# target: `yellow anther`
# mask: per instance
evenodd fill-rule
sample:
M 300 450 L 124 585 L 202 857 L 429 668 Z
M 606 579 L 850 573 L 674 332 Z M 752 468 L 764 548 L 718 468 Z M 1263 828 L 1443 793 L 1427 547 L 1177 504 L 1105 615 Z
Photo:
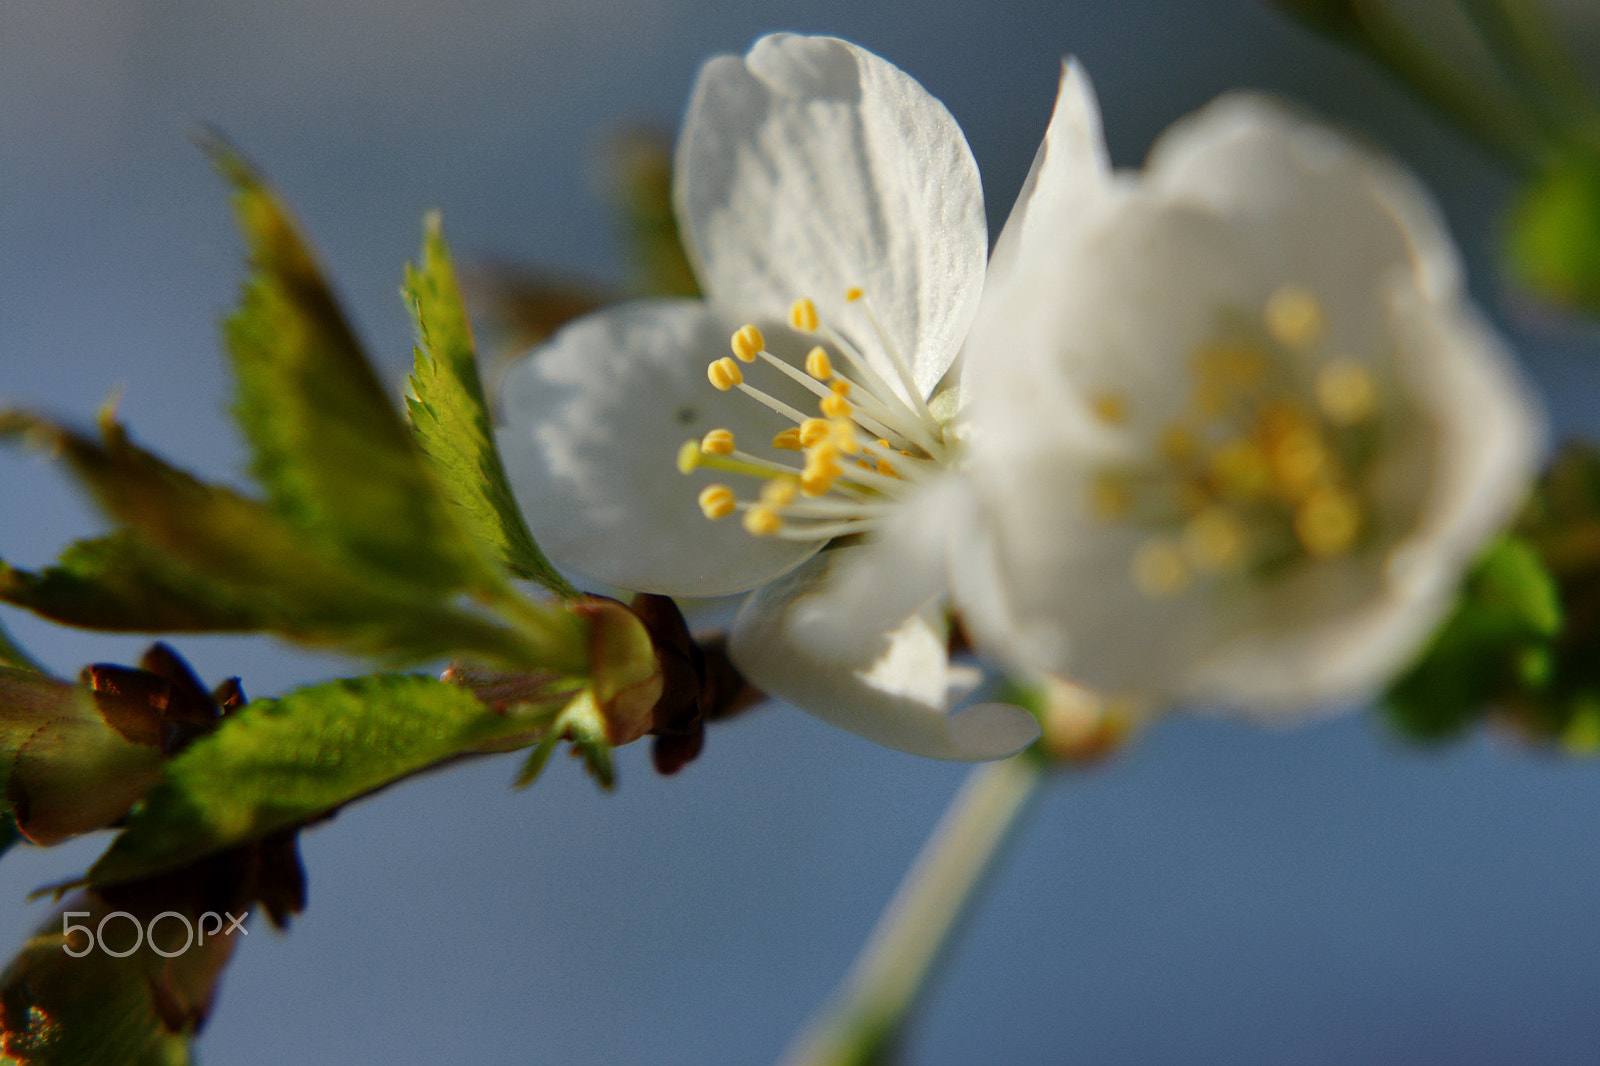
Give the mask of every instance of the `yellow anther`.
M 1181 593 L 1188 586 L 1190 574 L 1177 546 L 1163 538 L 1151 538 L 1137 547 L 1131 562 L 1130 571 L 1136 585 L 1143 594 L 1151 598 L 1167 598 Z
M 1197 568 L 1204 570 L 1220 569 L 1237 560 L 1242 554 L 1245 544 L 1245 533 L 1238 520 L 1228 508 L 1213 506 L 1201 511 L 1185 524 L 1182 535 L 1182 546 L 1187 557 Z
M 799 427 L 798 431 L 801 442 L 804 447 L 811 447 L 828 438 L 832 432 L 830 424 L 827 420 L 816 418 L 806 419 Z
M 738 365 L 732 358 L 723 357 L 709 364 L 707 372 L 709 380 L 714 387 L 721 391 L 726 391 L 742 383 L 743 379 L 741 370 Z
M 852 287 L 846 290 L 845 299 L 850 302 L 858 301 L 864 294 L 863 290 L 858 287 Z
M 823 472 L 815 472 L 809 471 L 801 475 L 799 485 L 801 494 L 809 498 L 824 496 L 831 489 L 833 481 L 840 475 Z
M 837 418 L 830 421 L 830 428 L 829 441 L 842 453 L 854 455 L 861 451 L 861 445 L 856 433 L 854 424 L 847 419 Z
M 1209 467 L 1220 491 L 1236 497 L 1251 497 L 1265 495 L 1271 488 L 1271 468 L 1266 455 L 1258 445 L 1246 438 L 1236 438 L 1219 446 L 1209 457 Z
M 794 428 L 790 428 L 779 433 L 772 440 L 772 447 L 779 450 L 800 451 L 804 447 L 800 431 Z
M 1316 297 L 1305 287 L 1293 283 L 1278 287 L 1269 297 L 1263 311 L 1263 321 L 1269 335 L 1280 344 L 1290 348 L 1301 349 L 1311 346 L 1321 337 L 1325 323 L 1322 309 Z
M 1337 425 L 1350 425 L 1370 418 L 1377 407 L 1377 389 L 1370 373 L 1364 365 L 1348 359 L 1335 359 L 1326 363 L 1318 370 L 1315 380 L 1315 393 L 1318 406 L 1328 419 Z
M 733 352 L 741 361 L 748 362 L 754 361 L 759 353 L 765 348 L 764 338 L 759 328 L 752 324 L 746 324 L 732 335 L 731 346 Z
M 688 474 L 700 466 L 700 461 L 702 457 L 700 442 L 691 440 L 686 442 L 681 446 L 677 456 L 676 463 L 679 473 Z
M 788 477 L 767 482 L 762 489 L 760 495 L 762 503 L 775 508 L 781 507 L 793 502 L 797 489 L 796 482 Z
M 735 441 L 733 433 L 726 429 L 718 428 L 710 431 L 703 437 L 700 446 L 702 452 L 709 455 L 718 456 L 729 456 L 735 451 Z
M 1119 474 L 1107 472 L 1096 476 L 1090 490 L 1090 503 L 1092 511 L 1099 517 L 1107 520 L 1118 518 L 1126 514 L 1131 508 L 1131 494 L 1126 479 Z
M 852 410 L 851 404 L 845 397 L 835 393 L 823 398 L 820 404 L 821 411 L 831 419 L 847 418 Z
M 1299 426 L 1290 430 L 1273 443 L 1270 454 L 1270 460 L 1275 481 L 1280 491 L 1291 500 L 1300 500 L 1313 490 L 1327 481 L 1331 466 L 1329 454 L 1320 434 L 1310 426 Z
M 734 493 L 729 487 L 721 484 L 711 484 L 700 491 L 698 498 L 699 506 L 706 518 L 714 520 L 725 517 L 735 510 L 736 504 Z
M 1096 417 L 1106 424 L 1116 426 L 1122 425 L 1127 421 L 1128 411 L 1126 402 L 1122 397 L 1115 394 L 1107 393 L 1095 397 L 1091 402 L 1091 407 Z
M 1197 449 L 1197 443 L 1193 432 L 1179 424 L 1170 424 L 1162 430 L 1159 439 L 1160 452 L 1167 461 L 1175 463 L 1182 463 L 1193 457 Z
M 830 357 L 824 348 L 820 346 L 816 346 L 811 349 L 806 358 L 805 363 L 806 372 L 818 380 L 827 380 L 832 377 L 834 373 Z
M 1334 488 L 1323 488 L 1313 493 L 1297 508 L 1294 519 L 1294 530 L 1301 544 L 1310 555 L 1320 557 L 1343 554 L 1354 544 L 1360 531 L 1362 517 L 1359 503 L 1348 493 Z
M 876 467 L 877 472 L 882 475 L 898 479 L 901 477 L 891 464 L 885 459 L 880 458 L 877 462 Z
M 819 325 L 819 318 L 814 302 L 808 298 L 803 298 L 794 302 L 791 307 L 790 314 L 791 322 L 796 329 L 806 332 L 815 332 Z
M 783 521 L 775 509 L 766 505 L 756 505 L 745 512 L 742 525 L 747 532 L 756 536 L 771 536 L 783 528 Z

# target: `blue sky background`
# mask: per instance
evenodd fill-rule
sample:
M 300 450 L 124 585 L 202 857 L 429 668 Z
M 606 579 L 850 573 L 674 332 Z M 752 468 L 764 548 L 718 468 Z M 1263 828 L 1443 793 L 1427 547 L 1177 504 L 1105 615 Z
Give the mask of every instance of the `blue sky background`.
M 215 331 L 242 273 L 222 187 L 187 138 L 202 121 L 216 124 L 263 166 L 301 214 L 370 346 L 396 382 L 409 359 L 409 328 L 395 290 L 425 209 L 438 206 L 458 253 L 496 253 L 610 277 L 620 270 L 609 220 L 593 190 L 596 137 L 626 120 L 676 121 L 698 63 L 775 28 L 845 35 L 902 65 L 948 105 L 973 143 L 997 229 L 1043 132 L 1062 55 L 1079 55 L 1095 80 L 1115 161 L 1135 166 L 1160 128 L 1229 87 L 1282 91 L 1403 155 L 1436 191 L 1474 268 L 1473 287 L 1508 330 L 1564 433 L 1600 431 L 1600 338 L 1513 308 L 1487 259 L 1509 187 L 1502 175 L 1370 70 L 1246 0 L 801 3 L 617 0 L 440 4 L 425 0 L 11 0 L 0 6 L 0 399 L 87 421 L 112 385 L 126 386 L 120 411 L 143 442 L 210 477 L 239 479 L 244 455 L 224 413 L 229 394 Z M 1600 1047 L 1600 770 L 1487 735 L 1427 752 L 1401 746 L 1366 715 L 1276 733 L 1202 718 L 1169 721 L 1115 763 L 1053 783 L 930 1000 L 911 1051 L 918 1063 L 1588 1063 Z M 703 758 L 673 780 L 654 777 L 642 745 L 620 752 L 621 784 L 609 797 L 560 759 L 530 792 L 512 793 L 513 761 L 489 760 L 414 781 L 354 807 L 304 837 L 311 907 L 286 937 L 256 927 L 235 960 L 200 1048 L 205 1063 L 755 1063 L 771 1061 L 843 973 L 964 771 L 887 752 L 774 705 L 713 731 Z M 44 461 L 0 452 L 0 555 L 29 567 L 100 525 Z M 177 640 L 206 680 L 240 674 L 249 693 L 263 696 L 354 668 L 262 640 Z M 0 860 L 0 949 L 48 915 L 26 892 L 91 862 L 104 837 L 49 851 L 21 849 Z M 56 671 L 136 657 L 145 641 L 58 630 L 6 609 L 0 619 Z

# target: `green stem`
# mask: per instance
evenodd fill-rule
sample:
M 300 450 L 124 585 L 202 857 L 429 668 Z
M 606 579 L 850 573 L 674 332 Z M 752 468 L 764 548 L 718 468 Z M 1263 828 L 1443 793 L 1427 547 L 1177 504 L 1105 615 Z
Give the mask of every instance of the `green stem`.
M 912 867 L 831 1005 L 798 1039 L 784 1058 L 784 1066 L 866 1066 L 887 1061 L 939 958 L 1041 780 L 1044 767 L 1039 759 L 1028 753 L 1003 761 L 979 766 L 971 774 Z

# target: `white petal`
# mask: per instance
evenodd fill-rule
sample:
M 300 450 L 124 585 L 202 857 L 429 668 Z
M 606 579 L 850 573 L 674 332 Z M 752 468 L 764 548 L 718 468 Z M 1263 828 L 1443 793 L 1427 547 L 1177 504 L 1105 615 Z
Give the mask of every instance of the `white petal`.
M 613 308 L 571 324 L 509 371 L 502 386 L 506 424 L 497 437 L 517 499 L 539 544 L 554 562 L 624 589 L 680 595 L 710 596 L 746 591 L 800 563 L 817 549 L 815 545 L 750 536 L 733 516 L 713 523 L 700 512 L 696 496 L 705 485 L 720 480 L 746 500 L 759 491 L 753 478 L 701 470 L 684 477 L 675 467 L 679 446 L 717 427 L 731 429 L 741 450 L 772 459 L 795 456 L 769 448 L 772 435 L 793 424 L 738 392 L 719 393 L 707 380 L 706 365 L 728 354 L 730 334 L 747 321 L 697 301 L 642 301 Z M 746 380 L 806 411 L 815 399 L 760 363 L 744 365 Z M 762 323 L 769 350 L 804 352 L 804 340 L 776 324 Z
M 824 585 L 830 567 L 856 548 L 830 551 L 755 592 L 741 609 L 731 634 L 730 651 L 736 665 L 757 687 L 836 726 L 888 747 L 931 758 L 972 761 L 1008 757 L 1034 741 L 1040 735 L 1037 721 L 1023 709 L 1005 704 L 983 704 L 946 712 L 978 682 L 977 670 L 949 663 L 943 614 L 932 606 L 901 620 L 892 631 L 883 633 L 846 656 L 818 656 L 804 643 L 795 640 L 788 622 L 795 605 Z
M 876 363 L 879 346 L 858 305 L 843 300 L 847 288 L 862 287 L 900 354 L 913 362 L 915 379 L 925 395 L 949 367 L 977 308 L 988 242 L 978 172 L 966 142 L 950 113 L 909 76 L 870 52 L 836 39 L 775 34 L 758 40 L 745 58 L 719 57 L 703 66 L 688 107 L 675 159 L 674 196 L 689 252 L 706 291 L 715 300 L 781 317 L 798 297 L 813 298 L 824 320 L 856 340 Z
M 1394 162 L 1266 97 L 1242 93 L 1226 95 L 1168 129 L 1152 149 L 1144 178 L 1149 191 L 1206 207 L 1238 221 L 1253 216 L 1271 221 L 1282 238 L 1321 247 L 1331 261 L 1329 271 L 1372 281 L 1393 264 L 1403 263 L 1414 270 L 1425 294 L 1436 297 L 1460 290 L 1462 273 L 1459 259 L 1435 204 L 1414 176 Z
M 991 288 L 1002 281 L 1025 245 L 1034 240 L 1059 240 L 1058 227 L 1068 224 L 1108 189 L 1111 179 L 1109 158 L 1101 129 L 1100 112 L 1087 73 L 1074 58 L 1064 62 L 1054 111 L 1029 173 L 991 254 L 986 285 Z

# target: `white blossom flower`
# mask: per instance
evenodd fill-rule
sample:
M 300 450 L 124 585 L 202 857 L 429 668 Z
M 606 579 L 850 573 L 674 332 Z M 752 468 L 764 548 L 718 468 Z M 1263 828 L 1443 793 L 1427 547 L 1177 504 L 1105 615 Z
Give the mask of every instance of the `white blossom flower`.
M 1011 754 L 1037 737 L 1037 722 L 1021 708 L 986 703 L 947 713 L 976 679 L 946 655 L 944 548 L 904 517 L 935 509 L 962 448 L 947 411 L 935 415 L 928 398 L 954 362 L 977 312 L 984 286 L 987 237 L 977 167 L 954 119 L 918 83 L 883 59 L 843 41 L 778 34 L 762 38 L 744 58 L 715 58 L 702 69 L 688 107 L 674 165 L 677 216 L 706 301 L 640 301 L 573 323 L 511 372 L 504 385 L 507 424 L 499 443 L 521 503 L 545 551 L 560 564 L 626 589 L 705 597 L 753 590 L 730 635 L 733 658 L 757 685 L 841 726 L 893 747 L 936 757 L 974 760 Z M 833 627 L 853 637 L 820 650 L 790 623 L 795 604 L 843 570 L 853 584 L 860 546 L 815 553 L 830 541 L 858 535 L 892 562 L 874 566 L 870 602 Z M 1047 140 L 1099 145 L 1080 125 L 1094 116 L 1080 77 L 1069 67 Z M 1025 220 L 1030 205 L 1070 199 L 1077 174 L 1060 166 L 1035 171 L 1012 219 Z M 1015 220 L 1002 238 L 991 277 L 1024 245 L 1027 227 Z M 811 627 L 830 622 L 811 609 Z
M 946 538 L 957 601 L 981 644 L 1016 664 L 1159 705 L 1190 701 L 1265 713 L 1326 706 L 1368 695 L 1407 663 L 1440 621 L 1468 564 L 1522 502 L 1541 447 L 1542 421 L 1505 348 L 1467 299 L 1456 254 L 1426 193 L 1393 162 L 1262 97 L 1227 96 L 1165 134 L 1142 174 L 1110 177 L 1039 229 L 1051 238 L 1023 248 L 1003 287 L 992 287 L 966 356 L 971 431 L 966 516 Z M 828 609 L 849 609 L 842 589 Z

